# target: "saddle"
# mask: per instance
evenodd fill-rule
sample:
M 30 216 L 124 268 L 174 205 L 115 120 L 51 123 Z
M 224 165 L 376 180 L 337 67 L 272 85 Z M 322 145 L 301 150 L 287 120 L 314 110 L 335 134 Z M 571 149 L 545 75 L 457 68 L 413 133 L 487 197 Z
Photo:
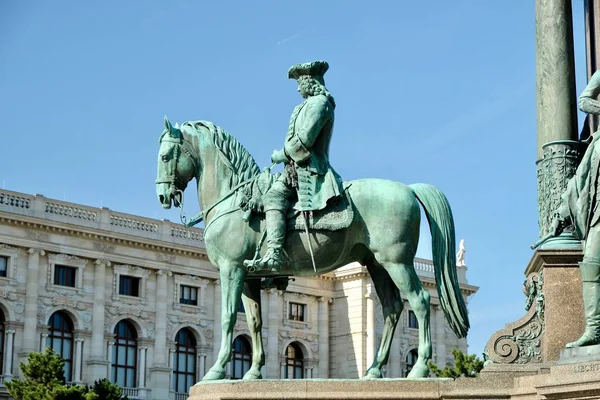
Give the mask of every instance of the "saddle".
M 330 201 L 325 208 L 321 210 L 308 212 L 308 228 L 312 230 L 323 230 L 334 231 L 346 228 L 352 223 L 354 215 L 352 203 L 350 196 L 347 189 L 351 184 L 343 183 L 343 195 Z M 271 174 L 268 168 L 259 174 L 253 183 L 247 186 L 241 191 L 242 195 L 239 205 L 245 211 L 244 220 L 248 221 L 253 215 L 264 220 L 264 214 L 262 198 L 269 189 L 281 174 Z M 298 200 L 294 197 L 290 202 L 286 215 L 287 227 L 287 231 L 298 230 L 305 230 L 305 220 L 300 211 L 296 211 L 294 207 Z

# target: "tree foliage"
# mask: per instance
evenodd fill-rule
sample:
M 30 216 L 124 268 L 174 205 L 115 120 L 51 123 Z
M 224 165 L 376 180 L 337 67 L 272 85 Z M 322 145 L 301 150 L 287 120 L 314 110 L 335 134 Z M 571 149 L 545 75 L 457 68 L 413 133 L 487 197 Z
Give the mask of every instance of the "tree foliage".
M 44 353 L 33 352 L 29 354 L 27 364 L 19 363 L 25 379 L 14 378 L 4 383 L 10 395 L 16 400 L 122 400 L 121 388 L 105 379 L 95 382 L 91 388 L 81 385 L 67 385 L 64 374 L 64 361 L 61 356 L 49 347 Z
M 447 365 L 441 370 L 437 365 L 430 361 L 429 365 L 431 372 L 440 378 L 476 377 L 483 368 L 484 362 L 478 358 L 475 354 L 469 355 L 465 354 L 455 347 L 452 351 L 454 361 L 454 365 Z

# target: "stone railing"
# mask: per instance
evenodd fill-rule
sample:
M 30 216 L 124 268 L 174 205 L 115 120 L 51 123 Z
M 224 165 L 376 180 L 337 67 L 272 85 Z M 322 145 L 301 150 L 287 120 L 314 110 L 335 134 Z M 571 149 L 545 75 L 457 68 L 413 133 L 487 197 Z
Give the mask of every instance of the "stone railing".
M 130 399 L 139 399 L 139 389 L 137 388 L 131 388 L 123 387 L 122 389 L 122 393 L 123 397 L 127 396 Z
M 187 400 L 188 396 L 188 393 L 178 392 L 171 392 L 171 399 L 169 400 Z
M 434 267 L 432 261 L 416 258 L 414 260 L 414 265 L 415 269 L 419 275 L 429 275 L 434 276 Z
M 0 212 L 5 212 L 75 225 L 128 235 L 148 238 L 166 242 L 197 247 L 204 247 L 203 229 L 187 228 L 180 224 L 176 224 L 166 220 L 158 220 L 112 211 L 107 208 L 95 208 L 46 198 L 39 194 L 31 195 L 15 192 L 0 190 Z

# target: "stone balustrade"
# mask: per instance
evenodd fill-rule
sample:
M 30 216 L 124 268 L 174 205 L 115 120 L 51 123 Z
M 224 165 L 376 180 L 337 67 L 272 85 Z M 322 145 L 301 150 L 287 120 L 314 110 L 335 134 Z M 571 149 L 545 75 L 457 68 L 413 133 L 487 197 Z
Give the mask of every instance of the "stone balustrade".
M 196 228 L 187 228 L 182 225 L 165 220 L 159 220 L 147 218 L 116 212 L 104 207 L 98 208 L 84 206 L 77 204 L 47 198 L 40 194 L 30 195 L 0 189 L 0 212 L 5 212 L 87 227 L 112 232 L 153 239 L 176 244 L 204 247 L 203 236 L 203 230 Z

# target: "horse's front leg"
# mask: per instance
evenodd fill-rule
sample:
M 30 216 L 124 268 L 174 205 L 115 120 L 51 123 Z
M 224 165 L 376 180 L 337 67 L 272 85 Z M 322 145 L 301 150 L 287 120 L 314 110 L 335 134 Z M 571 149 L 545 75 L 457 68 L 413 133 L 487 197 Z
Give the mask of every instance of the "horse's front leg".
M 245 282 L 243 287 L 242 298 L 245 310 L 247 322 L 252 341 L 252 364 L 250 368 L 243 378 L 244 380 L 259 379 L 263 379 L 260 371 L 265 362 L 265 358 L 262 337 L 261 293 L 261 283 L 260 279 L 252 279 Z
M 203 380 L 216 380 L 223 379 L 226 374 L 226 365 L 231 360 L 232 352 L 232 337 L 234 326 L 236 322 L 237 312 L 238 306 L 241 298 L 242 290 L 246 273 L 245 269 L 240 266 L 228 263 L 224 265 L 219 264 L 222 296 L 221 323 L 222 334 L 221 339 L 221 347 L 215 363 L 204 377 Z

